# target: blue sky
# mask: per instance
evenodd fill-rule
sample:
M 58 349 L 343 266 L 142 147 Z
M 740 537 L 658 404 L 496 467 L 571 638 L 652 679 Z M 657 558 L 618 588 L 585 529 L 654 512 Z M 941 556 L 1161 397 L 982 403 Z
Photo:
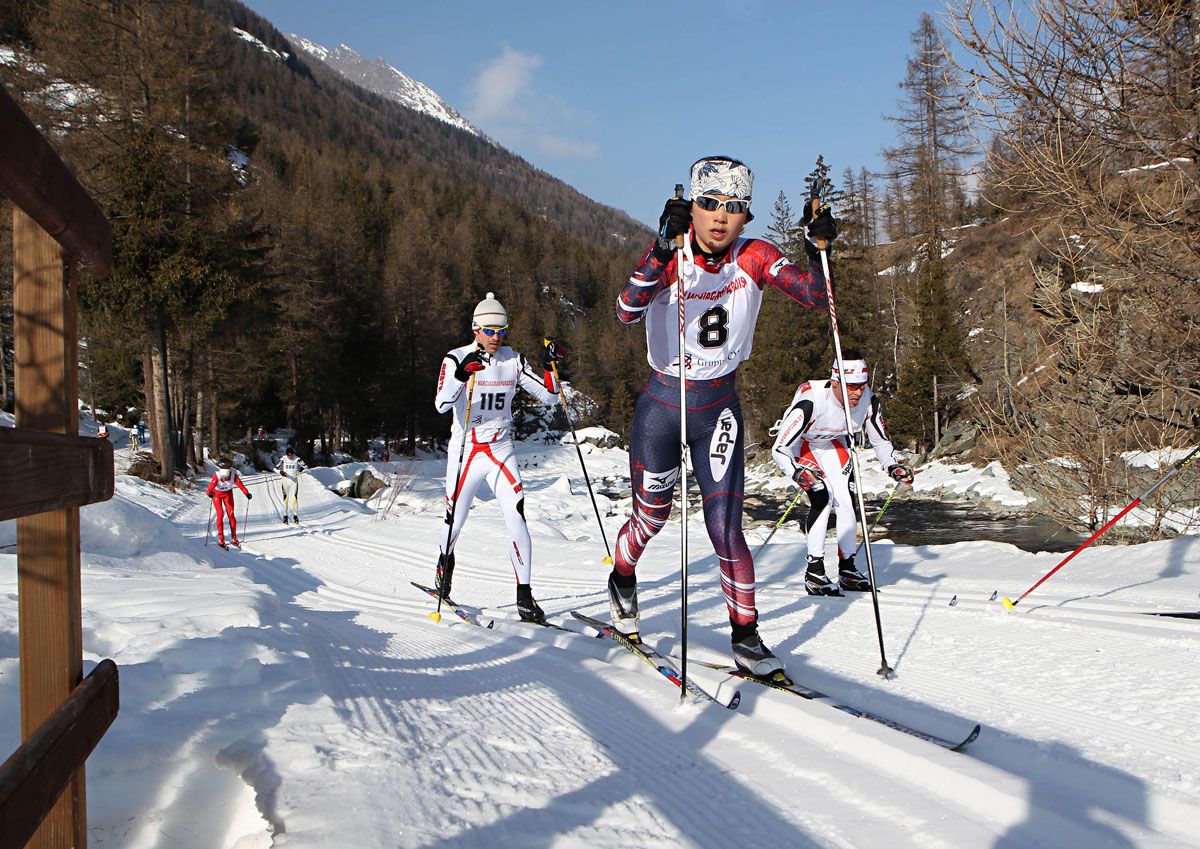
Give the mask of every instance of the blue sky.
M 923 10 L 938 15 L 942 6 L 932 0 L 814 3 L 791 0 L 728 0 L 710 5 L 679 0 L 491 0 L 426 0 L 403 2 L 376 0 L 249 0 L 248 5 L 284 32 L 295 32 L 331 48 L 343 42 L 369 59 L 379 57 L 435 90 L 462 114 L 506 147 L 588 195 L 653 226 L 676 181 L 687 183 L 687 166 L 702 154 L 725 153 L 742 158 L 755 172 L 754 208 L 758 216 L 748 233 L 762 234 L 779 191 L 786 192 L 794 210 L 802 205 L 804 177 L 823 153 L 838 183 L 844 168 L 881 168 L 880 148 L 893 143 L 895 129 L 883 116 L 894 114 L 912 33 Z

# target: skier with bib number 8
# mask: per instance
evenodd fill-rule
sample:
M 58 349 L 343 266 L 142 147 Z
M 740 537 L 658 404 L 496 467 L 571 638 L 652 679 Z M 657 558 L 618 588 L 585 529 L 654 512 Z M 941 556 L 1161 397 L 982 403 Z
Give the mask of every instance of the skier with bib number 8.
M 745 431 L 736 382 L 738 366 L 750 355 L 759 309 L 766 289 L 776 288 L 805 308 L 822 309 L 826 306 L 824 278 L 813 247 L 807 268 L 801 271 L 772 243 L 740 235 L 751 218 L 752 172 L 743 162 L 726 156 L 709 156 L 695 162 L 690 169 L 691 201 L 678 197 L 669 199 L 660 218 L 659 238 L 651 244 L 617 298 L 616 314 L 624 325 L 645 320 L 650 378 L 637 402 L 629 443 L 634 512 L 618 534 L 608 586 L 613 625 L 626 634 L 639 630 L 635 568 L 650 539 L 662 529 L 670 513 L 681 460 L 679 306 L 679 275 L 683 276 L 686 397 L 686 434 L 701 495 L 706 528 L 721 567 L 721 581 L 732 630 L 732 651 L 738 667 L 761 677 L 782 671 L 784 666 L 759 637 L 753 561 L 742 531 Z M 804 222 L 808 238 L 835 239 L 837 227 L 827 207 L 806 208 Z M 685 237 L 682 251 L 675 250 L 676 236 Z

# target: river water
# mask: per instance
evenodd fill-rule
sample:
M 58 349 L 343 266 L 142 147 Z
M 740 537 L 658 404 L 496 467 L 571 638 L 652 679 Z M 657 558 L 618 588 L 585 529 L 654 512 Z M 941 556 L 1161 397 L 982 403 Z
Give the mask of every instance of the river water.
M 1046 517 L 1029 515 L 1009 516 L 989 511 L 987 507 L 971 503 L 910 498 L 893 500 L 872 535 L 872 539 L 887 538 L 902 545 L 937 545 L 970 540 L 988 540 L 1008 543 L 1029 552 L 1069 552 L 1083 542 L 1087 537 L 1064 528 Z M 774 525 L 787 507 L 792 493 L 787 500 L 763 492 L 748 499 L 743 512 L 754 522 Z M 807 510 L 807 502 L 803 497 L 793 510 L 787 521 L 803 520 Z M 867 499 L 867 516 L 873 521 L 878 514 L 884 499 Z

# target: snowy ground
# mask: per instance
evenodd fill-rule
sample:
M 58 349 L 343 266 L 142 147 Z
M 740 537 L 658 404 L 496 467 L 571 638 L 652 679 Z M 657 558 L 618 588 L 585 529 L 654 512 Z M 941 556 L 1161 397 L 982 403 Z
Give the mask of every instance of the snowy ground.
M 982 722 L 982 736 L 964 753 L 954 753 L 878 724 L 747 683 L 738 710 L 688 701 L 654 671 L 608 641 L 512 623 L 514 588 L 496 501 L 477 501 L 460 544 L 454 595 L 497 618 L 490 631 L 448 617 L 432 624 L 429 600 L 408 584 L 431 579 L 441 521 L 441 460 L 375 464 L 398 481 L 366 504 L 339 498 L 326 489 L 356 469 L 320 470 L 302 481 L 302 528 L 280 524 L 273 477 L 254 477 L 244 552 L 204 547 L 208 502 L 200 492 L 173 494 L 124 476 L 112 501 L 83 509 L 85 648 L 89 665 L 110 656 L 121 666 L 121 716 L 88 763 L 88 800 L 92 847 L 714 847 L 1200 847 L 1200 748 L 1193 729 L 1200 698 L 1200 621 L 1148 614 L 1200 610 L 1200 549 L 1194 536 L 1135 547 L 1091 548 L 1009 614 L 990 595 L 1017 595 L 1060 559 L 990 542 L 926 547 L 875 546 L 886 652 L 899 677 L 882 681 L 871 600 L 811 599 L 802 590 L 803 538 L 793 523 L 779 532 L 757 562 L 762 632 L 797 679 L 847 702 L 947 737 Z M 521 448 L 535 557 L 534 592 L 552 617 L 574 609 L 605 617 L 603 550 L 573 446 Z M 689 666 L 699 684 L 727 699 L 735 683 L 693 662 L 728 658 L 728 630 L 713 557 L 699 519 L 691 527 Z M 679 655 L 678 527 L 673 522 L 650 546 L 639 572 L 644 633 L 662 652 Z M 0 750 L 18 745 L 16 558 L 6 546 L 0 560 Z M 624 452 L 587 446 L 592 480 L 624 474 Z M 599 497 L 611 544 L 628 504 Z M 1 523 L 0 547 L 13 542 L 13 523 Z

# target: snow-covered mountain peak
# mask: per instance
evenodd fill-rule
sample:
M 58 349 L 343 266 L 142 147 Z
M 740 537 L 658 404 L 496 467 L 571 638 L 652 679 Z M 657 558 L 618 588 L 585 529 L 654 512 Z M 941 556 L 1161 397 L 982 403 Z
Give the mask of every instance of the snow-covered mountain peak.
M 296 47 L 329 67 L 352 82 L 367 90 L 478 136 L 483 135 L 433 90 L 381 59 L 369 60 L 344 43 L 332 50 L 296 34 L 287 34 L 286 38 Z

